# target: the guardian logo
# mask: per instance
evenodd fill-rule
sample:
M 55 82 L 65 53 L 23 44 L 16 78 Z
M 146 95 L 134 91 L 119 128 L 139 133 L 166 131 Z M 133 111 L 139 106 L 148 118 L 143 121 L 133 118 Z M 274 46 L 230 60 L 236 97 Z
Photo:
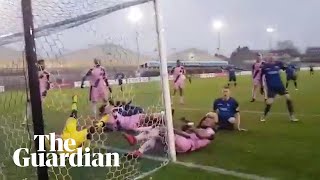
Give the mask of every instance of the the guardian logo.
M 75 167 L 119 167 L 119 153 L 90 153 L 90 148 L 86 147 L 70 148 L 75 146 L 76 144 L 75 140 L 73 139 L 62 140 L 61 138 L 56 138 L 55 133 L 51 133 L 48 135 L 35 135 L 33 140 L 39 139 L 39 148 L 38 153 L 30 153 L 29 148 L 21 148 L 16 150 L 13 155 L 13 160 L 16 165 L 20 167 L 30 167 L 28 166 L 37 167 L 45 167 L 43 166 L 52 167 L 66 167 L 66 164 Z M 46 141 L 48 141 L 50 145 L 49 152 L 46 153 L 46 162 L 45 159 L 44 153 L 40 153 L 46 151 L 45 148 Z

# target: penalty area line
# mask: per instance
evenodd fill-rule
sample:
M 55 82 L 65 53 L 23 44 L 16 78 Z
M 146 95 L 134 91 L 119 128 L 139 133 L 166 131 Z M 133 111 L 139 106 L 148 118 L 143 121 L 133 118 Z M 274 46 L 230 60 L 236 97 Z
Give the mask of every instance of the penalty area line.
M 206 110 L 210 111 L 210 109 L 208 108 L 193 108 L 184 107 L 180 108 L 176 108 L 179 110 L 194 111 L 201 111 Z M 263 114 L 263 111 L 246 110 L 245 110 L 241 110 L 239 111 L 245 113 L 258 114 Z M 320 117 L 320 114 L 296 114 L 296 116 L 305 116 Z M 287 115 L 288 117 L 288 113 L 278 112 L 271 112 L 271 114 L 282 115 Z
M 212 166 L 206 166 L 198 164 L 191 163 L 179 161 L 175 161 L 177 162 L 172 162 L 172 163 L 190 168 L 202 170 L 207 172 L 216 173 L 239 178 L 253 180 L 273 180 L 274 178 L 260 176 L 255 174 L 251 174 L 230 170 L 225 169 Z M 100 148 L 107 149 L 122 153 L 129 153 L 130 151 L 123 149 L 107 146 L 96 144 L 95 146 Z M 145 173 L 143 173 L 139 176 L 134 179 L 141 179 L 151 175 L 163 167 L 165 166 L 161 164 L 161 166 Z M 168 158 L 158 157 L 147 155 L 143 155 L 142 158 L 150 159 L 151 160 L 165 162 L 170 160 Z

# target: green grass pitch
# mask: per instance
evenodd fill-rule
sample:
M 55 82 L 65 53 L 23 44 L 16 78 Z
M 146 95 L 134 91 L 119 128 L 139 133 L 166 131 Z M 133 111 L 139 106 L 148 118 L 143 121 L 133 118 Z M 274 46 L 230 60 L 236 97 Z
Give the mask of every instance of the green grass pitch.
M 276 98 L 267 121 L 263 123 L 259 121 L 264 105 L 261 95 L 260 100 L 254 103 L 250 103 L 251 95 L 251 81 L 248 76 L 238 76 L 238 88 L 231 87 L 232 95 L 239 101 L 241 112 L 242 127 L 247 128 L 249 132 L 219 132 L 210 146 L 200 151 L 185 155 L 178 156 L 178 160 L 182 162 L 190 162 L 201 165 L 217 167 L 238 172 L 280 179 L 318 179 L 320 175 L 319 167 L 320 163 L 320 147 L 319 143 L 320 111 L 318 92 L 320 88 L 320 78 L 318 74 L 311 76 L 305 72 L 300 72 L 298 82 L 299 90 L 295 91 L 291 83 L 289 90 L 294 103 L 296 114 L 301 122 L 295 123 L 289 122 L 284 98 Z M 176 113 L 174 119 L 175 127 L 181 123 L 176 119 L 185 117 L 196 122 L 207 112 L 211 110 L 213 100 L 221 95 L 221 88 L 227 83 L 225 77 L 210 79 L 194 79 L 192 84 L 187 84 L 185 94 L 185 105 L 173 104 Z M 79 107 L 82 120 L 86 121 L 91 109 L 88 103 L 88 89 L 70 89 L 66 90 L 51 90 L 45 102 L 44 109 L 45 132 L 60 132 L 69 113 L 70 99 L 73 94 L 79 94 Z M 123 99 L 127 97 L 133 97 L 134 104 L 150 108 L 150 111 L 156 111 L 157 107 L 161 107 L 161 90 L 159 84 L 153 83 L 127 85 L 125 93 L 121 94 L 115 85 L 116 98 Z M 145 179 L 161 180 L 169 176 L 187 180 L 225 179 L 240 179 L 230 175 L 226 175 L 197 169 L 187 168 L 181 165 L 169 164 Z M 8 91 L 0 95 L 1 108 L 0 108 L 2 127 L 8 127 L 11 121 L 21 121 L 25 96 L 23 92 L 17 91 Z M 127 148 L 120 136 L 114 143 L 114 137 L 105 139 L 107 145 L 111 145 L 121 148 Z M 144 170 L 152 170 L 154 162 L 144 162 L 150 168 L 140 167 Z M 2 135 L 1 139 L 10 139 L 12 135 Z M 8 147 L 0 144 L 0 150 L 7 152 L 3 148 Z M 83 177 L 87 173 L 76 171 Z M 178 96 L 173 101 L 178 102 Z

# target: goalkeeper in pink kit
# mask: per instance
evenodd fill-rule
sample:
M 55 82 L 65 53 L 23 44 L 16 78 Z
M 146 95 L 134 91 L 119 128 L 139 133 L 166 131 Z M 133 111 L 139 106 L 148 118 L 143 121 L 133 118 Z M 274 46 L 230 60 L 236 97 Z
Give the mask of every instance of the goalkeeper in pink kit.
M 84 88 L 84 82 L 88 76 L 90 79 L 90 85 L 89 100 L 90 100 L 92 104 L 92 108 L 95 119 L 97 115 L 97 102 L 102 101 L 105 103 L 108 101 L 109 96 L 109 92 L 112 93 L 111 88 L 110 88 L 106 74 L 105 68 L 101 66 L 101 61 L 98 59 L 94 59 L 94 67 L 90 69 L 82 79 L 81 88 Z
M 43 101 L 47 95 L 48 91 L 49 91 L 51 82 L 50 81 L 50 73 L 46 70 L 45 61 L 42 59 L 40 59 L 37 61 L 38 71 L 39 84 L 40 94 L 41 100 Z M 28 119 L 31 117 L 31 106 L 30 101 L 31 100 L 27 99 L 27 111 L 24 120 L 22 124 L 26 124 Z
M 266 88 L 261 87 L 261 78 L 264 78 L 262 77 L 261 76 L 261 68 L 264 62 L 262 60 L 262 56 L 261 54 L 257 54 L 256 62 L 252 65 L 252 73 L 253 83 L 252 96 L 252 100 L 249 102 L 255 102 L 256 98 L 256 96 L 257 92 L 260 88 L 261 94 L 264 94 L 264 98 L 266 101 L 266 93 L 262 90 L 266 90 Z
M 185 73 L 186 73 L 185 69 L 181 64 L 180 60 L 177 60 L 177 62 L 176 67 L 174 67 L 171 71 L 171 73 L 173 76 L 174 85 L 174 89 L 173 96 L 177 95 L 176 94 L 177 90 L 179 90 L 180 98 L 180 104 L 184 104 L 183 91 L 185 84 L 185 78 L 186 80 Z

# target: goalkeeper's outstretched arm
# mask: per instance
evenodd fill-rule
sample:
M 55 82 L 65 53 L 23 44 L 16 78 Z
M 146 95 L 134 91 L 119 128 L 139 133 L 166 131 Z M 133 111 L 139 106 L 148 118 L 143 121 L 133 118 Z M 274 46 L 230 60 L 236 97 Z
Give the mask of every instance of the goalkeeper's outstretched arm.
M 93 134 L 97 132 L 98 130 L 106 127 L 106 124 L 109 119 L 109 115 L 104 115 L 99 121 L 99 122 L 95 124 L 95 125 L 88 128 L 88 130 L 87 139 L 90 140 L 92 139 Z

